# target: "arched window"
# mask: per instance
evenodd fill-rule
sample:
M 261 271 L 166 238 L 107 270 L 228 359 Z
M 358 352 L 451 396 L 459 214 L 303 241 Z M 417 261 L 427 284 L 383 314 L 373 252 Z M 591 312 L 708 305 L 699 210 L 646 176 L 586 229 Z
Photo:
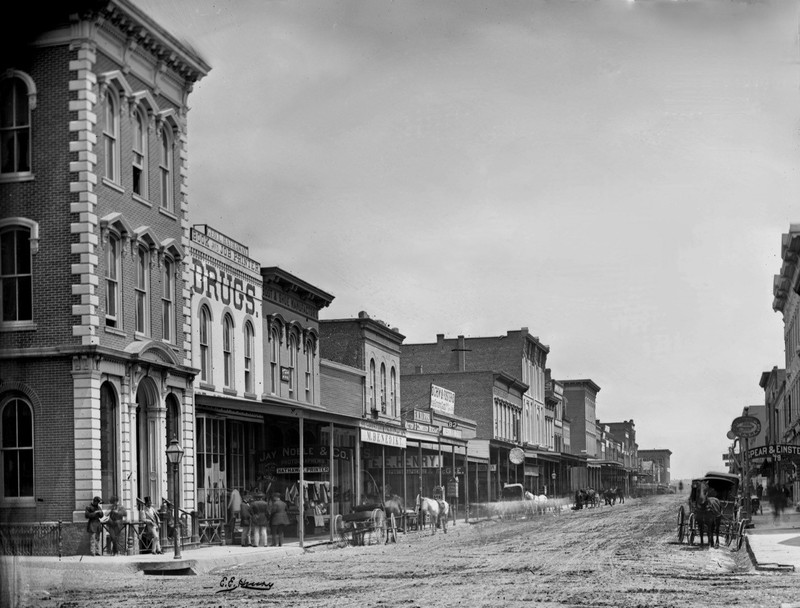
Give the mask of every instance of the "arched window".
M 117 463 L 118 443 L 116 431 L 118 424 L 117 416 L 118 412 L 116 394 L 112 385 L 107 382 L 101 386 L 100 397 L 100 426 L 101 442 L 100 446 L 101 474 L 101 481 L 102 495 L 109 497 L 120 494 L 120 487 L 118 482 Z
M 393 365 L 390 374 L 390 398 L 391 416 L 398 416 L 397 406 L 396 395 L 397 384 L 396 371 Z
M 28 227 L 15 225 L 0 226 L 0 301 L 2 301 L 2 323 L 26 322 L 32 321 L 32 267 L 31 244 L 31 231 Z
M 3 403 L 0 409 L 0 451 L 2 455 L 3 487 L 3 498 L 12 498 L 33 497 L 34 480 L 33 425 L 33 412 L 30 404 L 21 398 L 13 397 Z
M 312 404 L 314 397 L 313 391 L 314 385 L 313 381 L 314 365 L 314 344 L 310 341 L 306 341 L 306 362 L 305 381 L 306 401 Z
M 387 408 L 387 385 L 386 368 L 384 363 L 381 363 L 380 372 L 380 396 L 381 412 L 386 414 Z
M 27 173 L 31 172 L 31 128 L 29 95 L 36 92 L 30 90 L 29 86 L 23 78 L 13 76 L 0 80 L 0 174 L 7 175 Z
M 162 208 L 169 211 L 173 211 L 173 188 L 172 155 L 173 147 L 172 138 L 170 133 L 166 126 L 161 127 L 161 139 L 159 165 L 160 179 L 160 204 Z
M 369 382 L 369 400 L 370 410 L 373 412 L 377 410 L 376 391 L 377 389 L 376 384 L 376 365 L 374 359 L 370 359 Z
M 234 388 L 234 348 L 233 321 L 230 315 L 226 314 L 223 319 L 223 346 L 224 380 L 224 386 L 230 388 Z
M 115 95 L 110 90 L 106 92 L 105 99 L 104 125 L 103 129 L 104 149 L 105 160 L 104 165 L 104 177 L 114 183 L 119 183 L 119 113 Z
M 245 384 L 244 389 L 246 393 L 254 393 L 253 370 L 254 338 L 254 330 L 251 323 L 247 321 L 244 327 L 244 372 Z
M 271 394 L 279 394 L 279 389 L 280 358 L 279 345 L 279 336 L 277 328 L 272 327 L 270 331 L 269 341 L 270 345 L 270 367 L 271 389 Z
M 119 327 L 121 320 L 119 316 L 120 304 L 121 246 L 120 240 L 115 234 L 109 234 L 108 241 L 105 250 L 105 257 L 106 267 L 105 271 L 106 287 L 106 299 L 105 303 L 106 325 L 110 327 Z
M 147 166 L 148 162 L 147 155 L 148 146 L 147 127 L 147 123 L 145 118 L 141 111 L 136 111 L 133 118 L 132 151 L 132 185 L 133 193 L 144 198 L 148 198 L 147 193 Z
M 175 293 L 175 264 L 171 259 L 165 258 L 163 263 L 162 284 L 162 339 L 168 342 L 177 342 L 176 338 Z
M 150 251 L 145 247 L 139 247 L 137 257 L 135 290 L 136 296 L 135 312 L 136 314 L 135 331 L 145 335 L 149 335 L 150 288 L 150 280 L 149 276 L 150 264 Z
M 288 350 L 289 386 L 290 393 L 294 393 L 296 386 L 296 366 L 297 344 L 295 336 L 293 334 L 289 334 L 287 341 Z
M 210 383 L 211 379 L 210 356 L 210 314 L 206 306 L 201 306 L 199 313 L 199 354 L 200 380 L 204 382 Z

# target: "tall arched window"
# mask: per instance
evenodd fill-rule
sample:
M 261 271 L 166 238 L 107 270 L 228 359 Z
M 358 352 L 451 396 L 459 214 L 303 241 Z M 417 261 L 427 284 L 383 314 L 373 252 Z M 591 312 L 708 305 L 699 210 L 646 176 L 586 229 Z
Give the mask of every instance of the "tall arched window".
M 306 362 L 305 381 L 306 401 L 313 404 L 314 396 L 313 391 L 314 385 L 313 381 L 314 365 L 314 344 L 310 341 L 306 341 Z
M 396 371 L 393 365 L 390 374 L 390 407 L 392 416 L 397 416 L 398 414 L 397 408 L 396 393 L 397 388 Z
M 147 247 L 138 247 L 135 290 L 136 298 L 135 312 L 136 316 L 135 331 L 145 335 L 149 335 L 150 295 L 150 253 Z
M 105 159 L 104 166 L 104 177 L 110 181 L 115 183 L 119 182 L 118 170 L 119 162 L 119 112 L 115 96 L 111 91 L 107 91 L 105 97 L 104 127 L 103 128 L 104 150 Z
M 118 423 L 117 419 L 118 413 L 116 393 L 111 383 L 106 382 L 101 386 L 100 397 L 100 428 L 101 442 L 100 446 L 101 482 L 102 496 L 107 497 L 120 494 L 120 490 L 117 469 L 117 458 L 118 448 L 117 431 Z
M 177 342 L 176 338 L 175 293 L 175 264 L 171 259 L 165 258 L 163 263 L 162 284 L 162 339 L 168 342 Z
M 173 211 L 173 200 L 172 155 L 173 146 L 171 134 L 166 126 L 161 127 L 161 139 L 159 165 L 160 181 L 160 204 L 162 208 L 169 211 Z
M 0 454 L 2 454 L 3 488 L 3 498 L 12 498 L 33 497 L 34 479 L 33 430 L 33 413 L 30 403 L 18 397 L 13 397 L 4 402 L 0 408 Z
M 369 400 L 370 410 L 374 412 L 377 410 L 376 392 L 377 388 L 376 375 L 376 365 L 374 359 L 370 359 L 369 382 Z
M 385 414 L 387 410 L 387 385 L 386 368 L 384 363 L 381 363 L 380 370 L 380 396 L 381 412 Z
M 254 338 L 254 331 L 251 323 L 247 321 L 244 327 L 244 374 L 245 384 L 244 389 L 246 393 L 254 393 L 253 370 Z
M 8 323 L 32 321 L 32 278 L 31 233 L 30 229 L 24 226 L 9 225 L 0 228 L 0 296 L 2 303 L 2 323 Z
M 207 383 L 211 383 L 210 350 L 210 314 L 206 306 L 201 306 L 199 313 L 199 354 L 200 380 Z
M 288 350 L 289 384 L 289 389 L 291 393 L 294 393 L 296 386 L 296 372 L 297 364 L 296 366 L 297 344 L 294 334 L 289 334 L 287 341 Z
M 9 175 L 14 174 L 27 173 L 31 171 L 31 127 L 29 97 L 30 92 L 28 84 L 20 77 L 12 77 L 0 80 L 0 174 Z
M 224 380 L 224 386 L 230 388 L 234 388 L 234 346 L 233 321 L 230 315 L 226 314 L 223 320 L 223 346 Z
M 108 241 L 105 250 L 105 257 L 106 267 L 105 271 L 106 287 L 106 298 L 105 305 L 106 325 L 110 327 L 119 327 L 121 320 L 119 316 L 121 263 L 121 245 L 120 240 L 115 234 L 109 234 Z
M 279 353 L 279 336 L 277 328 L 272 327 L 270 331 L 269 343 L 270 347 L 270 367 L 271 389 L 271 394 L 279 394 L 279 389 L 280 358 Z
M 147 198 L 147 166 L 148 162 L 147 155 L 148 143 L 146 119 L 140 110 L 134 113 L 133 121 L 132 154 L 132 185 L 133 193 L 142 197 Z

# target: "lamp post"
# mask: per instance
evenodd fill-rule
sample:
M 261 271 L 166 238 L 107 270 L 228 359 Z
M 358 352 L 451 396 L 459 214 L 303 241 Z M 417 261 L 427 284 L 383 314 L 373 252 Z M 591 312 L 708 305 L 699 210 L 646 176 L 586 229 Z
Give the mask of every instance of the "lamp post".
M 174 478 L 173 489 L 173 506 L 174 510 L 173 523 L 174 547 L 174 559 L 181 559 L 180 536 L 180 525 L 178 500 L 179 494 L 178 483 L 178 469 L 184 453 L 184 451 L 178 442 L 177 437 L 174 436 L 166 450 L 167 461 L 172 465 Z
M 551 473 L 552 485 L 551 491 L 554 497 L 558 496 L 558 492 L 556 486 L 556 481 L 557 475 L 555 471 Z

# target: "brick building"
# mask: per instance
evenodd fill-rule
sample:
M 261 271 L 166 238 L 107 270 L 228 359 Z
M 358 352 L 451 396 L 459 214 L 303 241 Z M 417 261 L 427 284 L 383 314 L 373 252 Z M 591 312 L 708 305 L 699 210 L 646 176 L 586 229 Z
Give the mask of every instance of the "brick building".
M 189 447 L 195 369 L 191 365 L 185 259 L 188 233 L 186 168 L 187 100 L 193 85 L 209 71 L 207 63 L 126 0 L 112 0 L 106 3 L 64 2 L 49 8 L 47 15 L 17 15 L 25 40 L 4 41 L 0 69 L 0 104 L 3 144 L 0 154 L 0 280 L 3 306 L 0 321 L 0 416 L 3 464 L 0 503 L 0 520 L 23 522 L 65 521 L 64 551 L 75 551 L 85 529 L 84 508 L 95 497 L 117 495 L 135 520 L 137 499 L 149 495 L 157 506 L 175 482 L 166 467 L 164 451 L 172 435 Z M 180 471 L 180 492 L 188 496 L 193 479 Z

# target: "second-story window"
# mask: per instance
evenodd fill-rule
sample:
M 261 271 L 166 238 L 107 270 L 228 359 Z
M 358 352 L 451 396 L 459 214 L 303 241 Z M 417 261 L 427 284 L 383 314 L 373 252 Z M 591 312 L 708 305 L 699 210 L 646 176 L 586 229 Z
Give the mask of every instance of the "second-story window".
M 279 392 L 280 373 L 279 340 L 278 331 L 275 327 L 270 330 L 270 368 L 271 390 L 272 394 L 278 394 Z
M 204 306 L 202 306 L 199 313 L 199 356 L 200 380 L 207 383 L 211 381 L 210 354 L 210 315 L 208 309 Z
M 380 372 L 380 408 L 382 413 L 386 414 L 387 408 L 387 387 L 386 383 L 387 381 L 385 364 L 381 363 Z
M 105 113 L 104 111 L 105 122 L 103 132 L 105 161 L 104 164 L 104 177 L 113 183 L 118 183 L 119 143 L 119 122 L 117 105 L 115 96 L 112 92 L 108 91 L 105 97 Z
M 0 229 L 0 296 L 2 303 L 2 323 L 15 323 L 32 321 L 32 265 L 30 241 L 31 231 L 27 227 L 11 225 Z
M 398 416 L 397 406 L 396 395 L 397 384 L 396 377 L 396 369 L 392 366 L 390 374 L 390 400 L 391 416 Z
M 149 335 L 149 321 L 150 297 L 149 293 L 150 282 L 149 278 L 150 262 L 150 255 L 149 250 L 145 247 L 139 247 L 138 250 L 136 272 L 136 285 L 135 289 L 136 295 L 135 314 L 136 312 L 135 331 L 145 335 Z
M 147 199 L 147 149 L 148 143 L 146 122 L 142 113 L 137 111 L 134 116 L 133 123 L 132 154 L 132 185 L 133 193 Z
M 375 361 L 371 359 L 370 361 L 369 384 L 369 405 L 371 411 L 377 411 L 377 397 L 376 393 L 377 389 L 376 374 L 376 366 Z
M 165 259 L 163 264 L 162 287 L 162 336 L 164 341 L 171 342 L 176 342 L 175 327 L 175 266 L 171 259 Z
M 233 322 L 231 316 L 226 314 L 223 320 L 223 349 L 224 371 L 224 386 L 230 388 L 234 388 L 234 365 Z
M 252 324 L 249 321 L 245 323 L 244 332 L 244 374 L 245 384 L 244 389 L 246 393 L 253 393 L 253 364 L 254 338 L 254 333 Z
M 288 360 L 289 374 L 289 388 L 290 392 L 294 392 L 296 385 L 296 357 L 297 351 L 295 335 L 289 335 L 287 342 L 289 354 Z
M 13 77 L 0 80 L 0 174 L 12 174 L 25 173 L 31 171 L 30 130 L 30 109 L 28 101 L 28 87 L 21 78 Z
M 173 144 L 171 136 L 166 126 L 161 128 L 161 140 L 159 164 L 160 182 L 160 203 L 162 208 L 169 211 L 173 211 L 172 155 Z
M 116 235 L 110 234 L 108 240 L 106 251 L 106 325 L 110 327 L 119 327 L 119 315 L 120 289 L 119 283 L 120 279 L 120 260 L 121 256 L 120 241 Z
M 313 343 L 309 341 L 306 344 L 306 362 L 305 381 L 306 401 L 310 403 L 313 402 L 313 382 L 314 358 Z

